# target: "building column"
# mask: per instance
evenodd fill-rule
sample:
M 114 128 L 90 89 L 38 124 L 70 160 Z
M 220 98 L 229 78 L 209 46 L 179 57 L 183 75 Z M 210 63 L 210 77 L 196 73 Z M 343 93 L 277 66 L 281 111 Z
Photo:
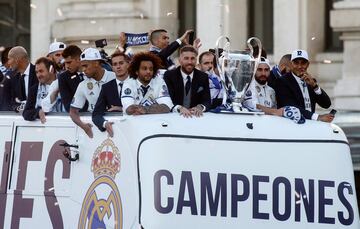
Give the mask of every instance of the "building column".
M 315 60 L 315 56 L 318 52 L 322 52 L 324 48 L 324 36 L 325 14 L 325 10 L 320 10 L 325 8 L 325 1 L 295 0 L 274 0 L 274 61 L 277 63 L 283 55 L 291 52 L 296 49 L 303 49 L 308 51 L 311 61 Z
M 243 50 L 246 46 L 246 41 L 248 37 L 247 33 L 248 19 L 247 0 L 197 0 L 197 29 L 196 27 L 197 37 L 201 38 L 202 44 L 200 51 L 205 51 L 211 48 L 215 48 L 215 44 L 218 37 L 222 35 L 229 36 L 231 43 L 231 49 L 236 50 Z
M 49 1 L 36 0 L 32 0 L 33 7 L 31 9 L 31 58 L 30 56 L 32 62 L 35 62 L 36 59 L 47 54 L 49 46 L 50 41 L 49 36 L 51 29 L 51 23 L 47 20 L 48 16 Z
M 330 18 L 331 25 L 334 30 L 343 32 L 341 38 L 344 43 L 344 48 L 343 57 L 344 61 L 342 71 L 342 78 L 337 83 L 334 90 L 335 100 L 335 105 L 338 109 L 347 110 L 360 110 L 360 78 L 358 65 L 360 67 L 360 2 L 356 0 L 345 0 L 334 4 L 334 9 L 331 13 Z

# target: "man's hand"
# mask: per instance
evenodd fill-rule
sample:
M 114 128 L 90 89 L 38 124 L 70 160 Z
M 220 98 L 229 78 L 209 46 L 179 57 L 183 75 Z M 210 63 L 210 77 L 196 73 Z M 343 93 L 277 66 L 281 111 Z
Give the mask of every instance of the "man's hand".
M 180 115 L 184 116 L 186 118 L 191 118 L 192 116 L 192 114 L 190 110 L 182 106 L 179 108 L 179 111 Z
M 203 114 L 203 107 L 201 105 L 197 105 L 197 106 L 190 109 L 191 114 L 192 114 L 196 117 L 201 117 Z
M 44 124 L 46 121 L 46 117 L 44 116 L 46 116 L 44 111 L 41 109 L 39 111 L 39 115 L 41 123 Z
M 317 120 L 319 121 L 328 122 L 328 123 L 332 122 L 335 116 L 332 114 L 322 114 L 324 115 L 319 115 Z
M 139 105 L 131 105 L 126 109 L 126 113 L 129 115 L 139 115 L 146 114 L 146 110 L 144 109 L 145 108 Z
M 198 52 L 199 50 L 199 49 L 202 45 L 200 38 L 196 38 L 194 41 L 193 46 Z
M 93 138 L 92 125 L 93 124 L 88 123 L 84 123 L 81 127 L 88 136 L 89 138 Z
M 315 80 L 309 73 L 305 72 L 302 76 L 301 79 L 307 83 L 310 87 L 315 89 L 316 85 L 317 85 Z
M 122 52 L 126 51 L 124 49 L 124 48 L 126 44 L 126 36 L 124 32 L 121 32 L 120 35 L 119 44 L 119 48 L 123 50 L 119 50 Z
M 112 107 L 107 110 L 108 112 L 117 111 L 122 112 L 122 107 L 118 106 L 114 106 L 112 105 L 110 106 Z
M 192 30 L 188 30 L 179 38 L 183 44 L 188 44 L 188 40 L 189 36 L 190 33 L 194 31 L 191 29 Z
M 107 132 L 110 137 L 113 137 L 114 135 L 113 129 L 112 126 L 114 123 L 115 122 L 111 122 L 107 121 L 105 124 L 105 127 Z

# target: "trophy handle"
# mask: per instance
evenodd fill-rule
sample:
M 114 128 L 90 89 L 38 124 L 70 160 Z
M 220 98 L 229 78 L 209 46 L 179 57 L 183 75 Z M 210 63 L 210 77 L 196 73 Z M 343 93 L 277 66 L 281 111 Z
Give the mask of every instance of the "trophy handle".
M 228 49 L 227 52 L 229 51 L 230 47 L 230 39 L 228 37 L 224 36 L 220 36 L 216 41 L 215 55 L 216 59 L 217 69 L 219 72 L 221 78 L 225 83 L 225 77 L 223 72 L 221 68 L 220 59 L 219 61 L 220 56 L 219 51 L 220 45 L 220 41 L 224 39 L 226 40 L 226 43 L 224 47 Z
M 230 49 L 230 40 L 228 37 L 224 36 L 220 36 L 216 41 L 215 55 L 215 59 L 217 67 L 217 69 L 219 73 L 222 84 L 225 90 L 224 91 L 223 100 L 223 104 L 225 104 L 227 99 L 227 95 L 228 87 L 225 82 L 226 82 L 225 78 L 225 74 L 222 68 L 223 64 L 224 63 L 220 63 L 220 56 L 219 52 L 220 46 L 220 42 L 225 39 L 226 41 L 223 51 L 223 53 L 229 53 Z M 222 61 L 224 61 L 223 59 Z
M 251 83 L 255 76 L 258 65 L 261 59 L 262 49 L 262 44 L 260 40 L 256 37 L 250 37 L 247 41 L 247 45 L 250 50 L 252 58 L 256 59 L 255 60 L 255 64 L 253 73 L 252 78 L 248 84 L 245 88 L 244 92 L 246 92 L 248 89 Z M 255 47 L 257 46 L 259 50 L 258 53 L 257 57 L 255 58 L 253 54 L 254 54 L 254 47 Z M 255 41 L 255 45 L 253 47 L 252 42 L 253 41 Z

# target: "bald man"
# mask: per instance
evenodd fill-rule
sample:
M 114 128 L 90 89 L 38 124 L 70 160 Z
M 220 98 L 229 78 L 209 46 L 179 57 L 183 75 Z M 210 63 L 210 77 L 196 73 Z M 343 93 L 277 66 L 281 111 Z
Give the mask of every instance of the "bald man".
M 8 54 L 8 63 L 10 67 L 15 73 L 11 80 L 11 98 L 12 108 L 16 111 L 20 111 L 25 103 L 28 96 L 29 89 L 34 85 L 38 84 L 38 80 L 36 76 L 35 70 L 35 66 L 30 63 L 29 57 L 26 49 L 21 46 L 16 46 L 11 49 Z

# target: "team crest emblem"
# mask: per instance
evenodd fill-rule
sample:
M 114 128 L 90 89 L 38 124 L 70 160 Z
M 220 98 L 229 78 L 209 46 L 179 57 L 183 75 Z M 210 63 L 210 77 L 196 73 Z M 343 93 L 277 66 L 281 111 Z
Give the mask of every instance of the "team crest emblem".
M 121 229 L 123 228 L 122 209 L 122 205 L 120 195 L 115 180 L 116 175 L 120 172 L 121 167 L 119 150 L 118 149 L 110 138 L 108 138 L 97 148 L 93 156 L 91 167 L 95 179 L 88 190 L 82 204 L 82 207 L 78 225 L 78 229 L 97 228 L 112 228 Z
M 259 94 L 261 91 L 260 87 L 258 86 L 256 86 L 256 89 Z
M 124 92 L 126 96 L 127 95 L 130 95 L 131 93 L 131 89 L 130 88 L 126 88 Z
M 88 82 L 87 84 L 87 88 L 90 90 L 94 89 L 93 88 L 93 83 L 92 82 Z

